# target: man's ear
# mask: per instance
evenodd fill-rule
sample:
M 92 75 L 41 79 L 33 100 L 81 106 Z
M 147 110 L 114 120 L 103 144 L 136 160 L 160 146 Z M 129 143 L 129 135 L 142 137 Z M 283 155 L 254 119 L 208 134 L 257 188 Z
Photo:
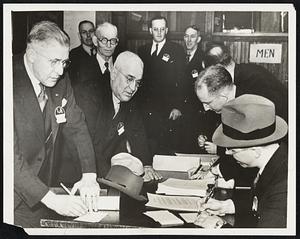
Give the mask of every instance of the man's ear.
M 168 28 L 166 28 L 166 35 L 168 32 Z
M 152 36 L 153 33 L 152 30 L 152 27 L 149 28 L 149 32 Z
M 199 36 L 197 40 L 197 44 L 198 43 L 201 41 L 201 37 Z
M 92 40 L 95 47 L 99 46 L 97 44 L 97 37 L 94 35 L 93 34 Z
M 78 33 L 78 37 L 81 43 L 81 36 L 79 31 Z
M 261 156 L 262 152 L 262 151 L 261 147 L 253 147 L 252 150 L 253 150 L 255 154 L 255 158 L 259 158 Z
M 36 57 L 36 52 L 31 48 L 27 48 L 26 53 L 27 58 L 30 63 L 33 63 L 35 61 Z

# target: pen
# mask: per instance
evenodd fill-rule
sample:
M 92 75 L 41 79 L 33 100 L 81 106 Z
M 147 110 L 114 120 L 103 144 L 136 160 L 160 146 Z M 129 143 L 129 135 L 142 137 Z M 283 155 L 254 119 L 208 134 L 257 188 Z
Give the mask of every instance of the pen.
M 195 175 L 201 170 L 202 166 L 201 162 L 195 171 L 194 171 L 193 175 Z
M 71 193 L 67 187 L 62 183 L 60 183 L 61 187 L 70 195 L 71 195 Z
M 213 195 L 214 191 L 214 187 L 213 187 L 210 192 L 209 194 L 205 199 L 204 203 L 206 204 L 208 201 Z

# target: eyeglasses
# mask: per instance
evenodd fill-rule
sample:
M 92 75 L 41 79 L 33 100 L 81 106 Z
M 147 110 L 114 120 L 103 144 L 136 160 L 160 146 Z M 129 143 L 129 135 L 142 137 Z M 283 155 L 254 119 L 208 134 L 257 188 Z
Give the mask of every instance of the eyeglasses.
M 61 61 L 63 60 L 57 59 L 51 59 L 47 57 L 35 50 L 34 50 L 37 54 L 43 57 L 49 61 L 52 68 L 54 68 L 58 66 L 58 64 L 62 64 L 60 65 L 65 69 L 69 67 L 71 63 L 72 62 L 68 59 Z
M 228 97 L 224 95 L 220 94 L 221 95 L 217 95 L 215 98 L 208 102 L 203 102 L 202 101 L 203 105 L 209 106 L 209 107 L 214 103 L 217 98 L 222 97 L 226 99 L 225 103 L 227 103 L 228 99 Z
M 102 44 L 107 45 L 108 42 L 110 42 L 110 44 L 114 46 L 115 45 L 117 45 L 119 41 L 118 38 L 106 39 L 108 38 L 104 37 L 100 39 L 98 38 L 97 38 Z
M 119 70 L 120 69 L 115 68 L 119 73 L 125 77 L 128 85 L 133 84 L 131 83 L 136 83 L 133 85 L 137 88 L 139 88 L 141 85 L 141 80 L 139 79 L 140 80 L 136 80 L 136 77 L 130 75 L 126 75 Z

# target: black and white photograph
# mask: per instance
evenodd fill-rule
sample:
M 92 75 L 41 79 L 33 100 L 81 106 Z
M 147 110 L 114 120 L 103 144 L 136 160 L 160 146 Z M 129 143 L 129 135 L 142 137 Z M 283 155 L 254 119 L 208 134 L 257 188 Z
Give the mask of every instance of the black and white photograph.
M 3 222 L 12 227 L 21 235 L 205 235 L 296 235 L 296 11 L 293 4 L 191 4 L 3 4 L 3 136 Z

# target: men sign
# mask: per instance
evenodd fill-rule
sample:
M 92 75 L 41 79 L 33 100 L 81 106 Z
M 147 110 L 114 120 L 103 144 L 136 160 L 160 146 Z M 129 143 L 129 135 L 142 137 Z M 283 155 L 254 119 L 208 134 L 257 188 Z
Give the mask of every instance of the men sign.
M 280 44 L 251 44 L 250 47 L 250 54 L 249 61 L 253 63 L 281 63 L 282 47 L 282 45 Z

